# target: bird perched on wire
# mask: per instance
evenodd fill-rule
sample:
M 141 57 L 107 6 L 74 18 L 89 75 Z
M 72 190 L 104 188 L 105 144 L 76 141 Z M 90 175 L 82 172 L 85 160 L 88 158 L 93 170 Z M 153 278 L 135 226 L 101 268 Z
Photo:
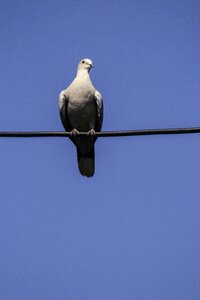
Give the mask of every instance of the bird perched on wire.
M 91 177 L 94 175 L 95 165 L 95 154 L 94 145 L 97 138 L 94 133 L 101 130 L 103 118 L 103 101 L 101 93 L 96 90 L 91 81 L 89 73 L 93 65 L 91 60 L 86 58 L 87 59 L 82 59 L 78 65 L 77 75 L 70 85 L 59 94 L 59 107 L 61 120 L 65 130 L 71 132 L 71 136 L 70 138 L 77 148 L 77 156 L 79 171 L 84 176 Z M 79 132 L 88 132 L 88 136 L 83 136 L 79 135 Z

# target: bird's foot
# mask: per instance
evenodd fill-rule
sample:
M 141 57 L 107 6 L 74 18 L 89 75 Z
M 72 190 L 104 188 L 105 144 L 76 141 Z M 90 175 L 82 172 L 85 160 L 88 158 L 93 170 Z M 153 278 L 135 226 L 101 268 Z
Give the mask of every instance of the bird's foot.
M 88 131 L 88 135 L 95 135 L 96 133 L 94 129 L 92 129 Z
M 78 130 L 74 128 L 70 133 L 72 136 L 78 135 L 79 133 L 79 131 Z

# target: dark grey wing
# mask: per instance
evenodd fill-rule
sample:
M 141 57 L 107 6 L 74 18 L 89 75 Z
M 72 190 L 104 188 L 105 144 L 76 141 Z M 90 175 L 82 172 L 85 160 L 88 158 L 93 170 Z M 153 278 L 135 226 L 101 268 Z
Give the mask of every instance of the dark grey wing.
M 68 117 L 68 99 L 65 94 L 64 91 L 62 91 L 59 96 L 59 108 L 61 120 L 64 127 L 66 131 L 71 131 L 72 129 L 69 122 Z
M 101 93 L 96 90 L 94 95 L 97 109 L 97 120 L 95 128 L 96 131 L 100 131 L 102 127 L 103 119 L 103 99 Z

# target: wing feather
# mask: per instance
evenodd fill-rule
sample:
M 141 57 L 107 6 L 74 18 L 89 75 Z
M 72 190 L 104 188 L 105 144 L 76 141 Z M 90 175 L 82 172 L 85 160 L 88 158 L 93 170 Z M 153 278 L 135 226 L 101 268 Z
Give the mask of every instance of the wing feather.
M 103 98 L 100 92 L 96 90 L 94 95 L 97 109 L 97 120 L 95 128 L 98 131 L 100 131 L 102 127 L 103 119 Z
M 61 120 L 64 127 L 66 131 L 71 131 L 72 129 L 69 122 L 68 117 L 68 99 L 64 92 L 65 91 L 62 91 L 59 96 L 59 108 Z

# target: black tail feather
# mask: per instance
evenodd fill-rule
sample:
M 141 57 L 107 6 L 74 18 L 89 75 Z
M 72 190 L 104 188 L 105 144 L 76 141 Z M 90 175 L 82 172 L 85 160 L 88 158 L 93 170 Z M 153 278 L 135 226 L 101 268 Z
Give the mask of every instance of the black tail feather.
M 86 154 L 82 154 L 77 146 L 77 157 L 78 165 L 80 173 L 84 176 L 91 177 L 94 175 L 95 167 L 95 153 L 94 146 L 93 146 L 90 152 Z

